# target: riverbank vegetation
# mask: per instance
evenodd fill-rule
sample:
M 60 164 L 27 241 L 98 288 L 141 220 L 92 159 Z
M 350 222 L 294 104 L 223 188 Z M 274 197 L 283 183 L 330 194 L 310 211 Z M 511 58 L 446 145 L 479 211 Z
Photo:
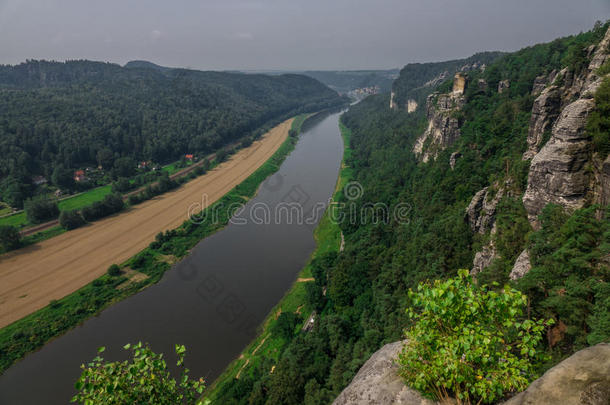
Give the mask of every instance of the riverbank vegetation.
M 162 233 L 150 246 L 124 263 L 119 264 L 122 273 L 118 275 L 106 274 L 81 289 L 14 323 L 0 330 L 0 373 L 27 353 L 37 349 L 53 338 L 62 334 L 112 304 L 127 297 L 160 280 L 165 271 L 171 268 L 171 264 L 187 255 L 190 249 L 202 239 L 221 229 L 228 223 L 230 216 L 228 209 L 244 203 L 255 194 L 261 182 L 270 175 L 277 171 L 285 158 L 293 149 L 297 141 L 296 137 L 288 137 L 270 159 L 245 180 L 219 200 L 207 208 L 208 212 L 214 212 L 219 215 L 201 215 L 202 221 L 187 221 L 179 228 Z M 300 115 L 294 120 L 292 129 L 299 131 L 307 115 Z M 130 269 L 143 275 L 143 277 L 131 279 L 134 273 Z

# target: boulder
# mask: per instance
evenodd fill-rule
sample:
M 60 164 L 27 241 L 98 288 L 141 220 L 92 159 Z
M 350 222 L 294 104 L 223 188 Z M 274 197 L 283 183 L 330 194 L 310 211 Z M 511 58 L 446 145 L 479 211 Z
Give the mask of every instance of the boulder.
M 438 403 L 422 397 L 418 392 L 406 387 L 398 373 L 398 367 L 395 362 L 404 344 L 402 340 L 384 346 L 372 355 L 368 361 L 364 364 L 352 381 L 341 393 L 333 403 L 333 405 L 367 405 L 374 404 L 383 405 L 387 404 L 404 405 L 433 405 Z
M 610 345 L 606 343 L 601 343 L 595 346 L 579 351 L 549 370 L 541 377 L 532 383 L 526 390 L 503 404 L 506 405 L 610 405 Z

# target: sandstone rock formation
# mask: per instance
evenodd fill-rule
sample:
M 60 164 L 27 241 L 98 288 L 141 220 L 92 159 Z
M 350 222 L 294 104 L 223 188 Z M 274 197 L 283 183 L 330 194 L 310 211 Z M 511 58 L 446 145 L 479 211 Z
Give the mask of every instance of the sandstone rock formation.
M 411 99 L 410 98 L 407 102 L 407 112 L 410 113 L 415 112 L 418 106 L 418 104 L 415 100 Z
M 558 86 L 551 86 L 542 90 L 540 94 L 535 100 L 532 109 L 527 140 L 528 148 L 523 157 L 524 160 L 532 159 L 538 152 L 543 142 L 545 133 L 550 132 L 552 126 L 559 114 L 561 102 L 561 92 Z
M 390 109 L 395 110 L 398 108 L 398 107 L 395 101 L 395 92 L 393 91 L 391 91 L 390 98 Z
M 479 273 L 491 265 L 496 258 L 499 258 L 492 239 L 488 244 L 483 247 L 481 251 L 477 252 L 473 260 L 473 266 L 470 272 L 473 276 Z
M 449 163 L 452 170 L 454 169 L 457 163 L 457 160 L 463 155 L 459 152 L 453 152 L 450 157 L 450 159 Z
M 463 73 L 459 72 L 455 74 L 454 79 L 453 85 L 452 92 L 454 96 L 458 96 L 463 95 L 465 90 L 466 84 L 466 77 Z
M 590 180 L 587 168 L 587 164 L 591 150 L 591 144 L 587 135 L 584 130 L 588 115 L 594 106 L 594 101 L 590 99 L 580 99 L 565 107 L 553 128 L 551 138 L 532 160 L 529 173 L 527 189 L 523 197 L 523 203 L 527 211 L 529 220 L 536 229 L 539 225 L 537 217 L 545 206 L 549 203 L 558 204 L 566 208 L 573 209 L 581 208 L 585 203 Z
M 531 265 L 529 253 L 527 249 L 524 249 L 518 257 L 508 277 L 512 280 L 516 280 L 522 277 L 526 274 L 531 270 Z
M 488 84 L 486 80 L 481 78 L 482 79 L 478 79 L 477 83 L 478 89 L 479 91 L 483 91 L 483 92 L 487 91 L 488 87 Z
M 495 224 L 495 217 L 497 205 L 505 194 L 505 188 L 495 184 L 493 188 L 487 187 L 484 188 L 475 194 L 467 208 L 466 213 L 470 227 L 475 232 L 482 234 L 489 232 L 492 232 Z M 497 190 L 495 194 L 493 190 Z
M 465 103 L 465 99 L 463 95 L 463 86 L 465 86 L 465 79 L 462 73 L 458 73 L 455 77 L 454 84 L 454 92 L 447 94 L 434 93 L 428 96 L 426 106 L 427 118 L 429 123 L 425 132 L 417 138 L 413 149 L 414 153 L 424 162 L 436 158 L 439 152 L 446 148 L 455 142 L 460 137 L 459 120 L 455 117 L 454 113 L 462 109 Z
M 398 341 L 384 346 L 375 353 L 371 357 L 362 367 L 352 381 L 337 398 L 332 405 L 367 405 L 371 404 L 420 405 L 432 405 L 437 403 L 424 398 L 416 391 L 406 387 L 398 373 L 398 367 L 395 363 L 395 360 L 402 349 L 403 341 Z
M 610 401 L 610 345 L 605 342 L 598 345 L 581 350 L 549 370 L 543 376 L 532 383 L 528 389 L 503 404 L 506 405 L 608 405 Z
M 537 217 L 548 203 L 558 204 L 569 210 L 582 208 L 586 203 L 606 199 L 607 179 L 603 164 L 595 164 L 595 159 L 592 155 L 590 139 L 585 129 L 588 116 L 595 106 L 593 97 L 603 78 L 598 76 L 597 69 L 610 58 L 610 29 L 598 46 L 588 49 L 591 60 L 590 64 L 578 77 L 565 69 L 557 74 L 564 84 L 562 89 L 552 86 L 544 90 L 535 102 L 528 135 L 528 150 L 523 158 L 533 157 L 529 172 L 527 189 L 522 199 L 530 221 L 535 228 L 539 227 Z M 558 117 L 552 127 L 550 140 L 535 154 L 545 131 L 549 126 L 558 105 L 562 108 Z
M 510 81 L 506 79 L 507 80 L 501 80 L 498 84 L 498 93 L 502 93 L 507 89 L 510 87 Z

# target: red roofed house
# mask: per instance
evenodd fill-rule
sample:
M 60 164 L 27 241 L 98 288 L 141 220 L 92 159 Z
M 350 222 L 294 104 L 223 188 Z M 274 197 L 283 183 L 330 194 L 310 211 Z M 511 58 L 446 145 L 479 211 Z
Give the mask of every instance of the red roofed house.
M 186 159 L 193 160 L 193 154 L 186 154 L 185 157 Z
M 84 171 L 85 170 L 78 170 L 74 172 L 74 180 L 78 182 L 84 181 L 88 179 L 86 177 Z

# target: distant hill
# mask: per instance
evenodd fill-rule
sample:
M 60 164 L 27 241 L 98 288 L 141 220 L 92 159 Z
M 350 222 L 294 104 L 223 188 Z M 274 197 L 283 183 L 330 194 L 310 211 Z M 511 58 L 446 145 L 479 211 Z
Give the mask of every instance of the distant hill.
M 172 68 L 161 66 L 151 62 L 142 60 L 133 60 L 135 61 L 130 61 L 125 64 L 124 67 L 127 68 L 143 68 L 156 70 L 162 72 L 166 72 L 171 70 L 174 68 Z
M 150 160 L 161 163 L 171 161 L 186 153 L 207 153 L 246 135 L 261 133 L 264 128 L 296 114 L 314 111 L 346 103 L 337 93 L 318 81 L 304 75 L 288 74 L 276 76 L 161 68 L 147 62 L 132 63 L 130 69 L 115 64 L 79 60 L 65 62 L 31 61 L 13 66 L 0 66 L 0 194 L 3 200 L 17 207 L 33 192 L 32 177 L 39 174 L 49 179 L 58 165 L 68 169 L 99 165 L 110 167 L 119 159 Z M 134 68 L 148 66 L 154 68 Z

